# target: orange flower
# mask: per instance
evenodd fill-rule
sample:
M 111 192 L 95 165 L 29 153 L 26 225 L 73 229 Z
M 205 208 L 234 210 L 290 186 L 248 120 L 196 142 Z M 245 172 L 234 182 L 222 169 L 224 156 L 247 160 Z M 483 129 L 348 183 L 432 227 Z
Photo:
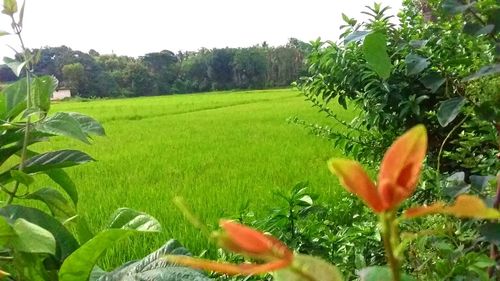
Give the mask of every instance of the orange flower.
M 423 160 L 424 160 L 427 148 L 427 134 L 424 125 L 417 125 L 398 138 L 386 152 L 382 161 L 378 178 L 378 184 L 375 185 L 359 163 L 355 161 L 343 159 L 333 159 L 329 161 L 329 167 L 331 171 L 339 177 L 341 182 L 348 191 L 358 196 L 371 208 L 377 213 L 392 210 L 413 193 L 417 184 Z
M 248 227 L 232 221 L 226 220 L 221 220 L 220 225 L 225 232 L 217 235 L 219 245 L 228 250 L 267 262 L 263 264 L 242 264 L 220 263 L 204 259 L 193 258 L 188 256 L 167 256 L 166 259 L 170 262 L 200 269 L 209 270 L 231 275 L 236 275 L 240 274 L 245 275 L 259 274 L 277 270 L 288 266 L 292 263 L 293 257 L 292 251 L 287 248 L 287 246 L 275 238 Z

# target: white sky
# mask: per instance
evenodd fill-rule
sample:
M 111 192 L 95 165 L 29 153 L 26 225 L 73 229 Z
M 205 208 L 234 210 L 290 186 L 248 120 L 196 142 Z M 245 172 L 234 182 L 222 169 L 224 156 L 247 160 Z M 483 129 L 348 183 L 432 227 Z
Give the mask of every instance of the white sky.
M 213 0 L 26 0 L 25 20 L 23 34 L 28 48 L 65 45 L 75 50 L 88 51 L 93 48 L 102 54 L 115 53 L 119 55 L 138 56 L 167 49 L 172 51 L 185 50 L 195 51 L 202 47 L 247 47 L 267 41 L 272 46 L 285 44 L 291 36 L 304 41 L 313 40 L 320 36 L 323 40 L 337 40 L 339 33 L 339 27 L 342 23 L 341 12 L 353 17 L 359 18 L 364 5 L 372 5 L 373 0 Z M 0 37 L 0 57 L 14 53 L 4 45 L 8 44 L 17 48 L 18 44 L 12 36 Z M 393 8 L 391 13 L 396 13 L 401 5 L 401 0 L 378 0 Z M 9 19 L 1 13 L 0 18 L 0 30 L 10 30 Z

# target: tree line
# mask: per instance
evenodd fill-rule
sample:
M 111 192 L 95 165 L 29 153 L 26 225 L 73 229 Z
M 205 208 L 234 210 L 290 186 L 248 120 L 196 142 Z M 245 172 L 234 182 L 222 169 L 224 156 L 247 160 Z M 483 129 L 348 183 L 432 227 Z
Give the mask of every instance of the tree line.
M 61 86 L 71 89 L 73 94 L 82 97 L 112 97 L 125 96 L 130 97 L 168 94 L 202 92 L 216 90 L 243 89 L 257 89 L 287 86 L 305 73 L 305 58 L 311 50 L 310 44 L 304 42 L 291 37 L 286 45 L 271 48 L 266 42 L 252 47 L 242 48 L 223 48 L 209 49 L 203 48 L 195 52 L 180 52 L 176 53 L 166 50 L 147 54 L 137 58 L 112 54 L 108 55 L 102 55 L 92 49 L 88 53 L 77 51 L 65 46 L 57 47 L 47 47 L 30 51 L 37 59 L 33 68 L 35 75 L 54 75 L 60 82 Z M 15 81 L 18 77 L 4 64 L 0 69 L 0 82 Z

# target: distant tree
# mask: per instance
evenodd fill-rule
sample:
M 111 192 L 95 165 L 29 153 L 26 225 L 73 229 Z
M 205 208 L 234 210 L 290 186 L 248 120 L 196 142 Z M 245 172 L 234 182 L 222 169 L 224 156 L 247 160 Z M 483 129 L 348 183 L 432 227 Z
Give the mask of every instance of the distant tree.
M 166 50 L 156 53 L 149 53 L 144 56 L 140 58 L 142 62 L 149 70 L 152 76 L 155 78 L 157 87 L 160 94 L 166 94 L 171 93 L 171 89 L 173 84 L 177 78 L 178 72 L 177 66 L 178 58 L 173 52 Z
M 254 47 L 248 48 L 238 49 L 235 54 L 233 61 L 233 68 L 234 72 L 235 84 L 237 88 L 263 88 L 266 83 L 267 61 L 265 50 L 263 48 Z
M 80 63 L 71 63 L 73 64 L 68 64 L 63 66 L 62 69 L 63 79 L 62 84 L 70 88 L 73 94 L 77 95 L 80 91 L 82 86 L 85 82 L 85 73 L 84 66 Z
M 137 61 L 135 61 L 128 64 L 125 70 L 125 81 L 129 86 L 129 90 L 128 95 L 135 96 L 149 96 L 158 94 L 158 88 L 155 82 L 155 78 L 150 72 L 148 68 L 143 64 Z
M 212 83 L 211 89 L 215 90 L 223 90 L 230 89 L 234 87 L 233 78 L 233 61 L 235 50 L 228 48 L 222 49 L 213 49 L 211 52 L 211 56 L 209 62 L 208 72 L 208 76 Z

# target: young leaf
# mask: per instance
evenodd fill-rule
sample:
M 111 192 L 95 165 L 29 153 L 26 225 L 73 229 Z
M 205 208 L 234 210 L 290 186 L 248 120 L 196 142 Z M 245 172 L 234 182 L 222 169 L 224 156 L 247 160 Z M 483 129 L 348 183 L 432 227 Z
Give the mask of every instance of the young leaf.
M 465 105 L 466 101 L 465 98 L 461 97 L 455 97 L 442 102 L 437 112 L 437 116 L 439 124 L 443 127 L 445 127 L 449 124 L 457 117 L 460 112 L 461 108 Z
M 54 216 L 59 218 L 66 219 L 76 216 L 76 211 L 74 207 L 68 202 L 60 192 L 54 189 L 48 188 L 43 188 L 29 194 L 26 198 L 29 199 L 37 200 L 41 201 L 47 205 L 53 215 Z
M 405 60 L 407 72 L 407 75 L 415 75 L 421 72 L 428 67 L 430 63 L 429 62 L 427 58 L 424 58 L 418 55 L 410 53 L 406 56 Z
M 56 243 L 54 238 L 52 234 L 48 231 L 43 228 L 24 219 L 19 218 L 15 221 L 12 227 L 16 234 L 16 237 L 12 239 L 12 244 L 15 250 L 23 252 L 32 253 L 46 253 L 55 255 L 56 247 Z
M 372 70 L 373 69 L 381 78 L 385 79 L 389 78 L 392 69 L 392 65 L 389 56 L 387 52 L 387 41 L 385 35 L 376 32 L 370 34 L 365 37 L 363 45 L 363 52 L 365 59 Z
M 7 219 L 2 216 L 0 216 L 0 247 L 3 247 L 8 244 L 10 240 L 16 236 L 16 234 L 14 230 L 11 225 L 7 222 Z
M 57 87 L 58 81 L 55 77 L 51 76 L 43 76 L 41 77 L 37 77 L 33 79 L 32 84 L 32 105 L 37 108 L 45 112 L 48 112 L 50 108 L 50 100 L 54 91 Z
M 26 77 L 11 84 L 3 90 L 3 94 L 0 97 L 0 119 L 5 120 L 11 120 L 18 116 L 26 107 L 26 100 L 27 86 Z
M 16 0 L 4 0 L 3 3 L 3 8 L 2 13 L 8 15 L 12 15 L 17 12 L 17 4 Z
M 33 177 L 21 171 L 17 170 L 10 170 L 11 177 L 18 182 L 26 186 L 30 186 L 34 181 Z
M 339 270 L 333 265 L 321 259 L 312 256 L 304 255 L 294 255 L 292 266 L 278 271 L 273 274 L 274 280 L 279 281 L 327 281 L 342 281 L 343 278 Z

